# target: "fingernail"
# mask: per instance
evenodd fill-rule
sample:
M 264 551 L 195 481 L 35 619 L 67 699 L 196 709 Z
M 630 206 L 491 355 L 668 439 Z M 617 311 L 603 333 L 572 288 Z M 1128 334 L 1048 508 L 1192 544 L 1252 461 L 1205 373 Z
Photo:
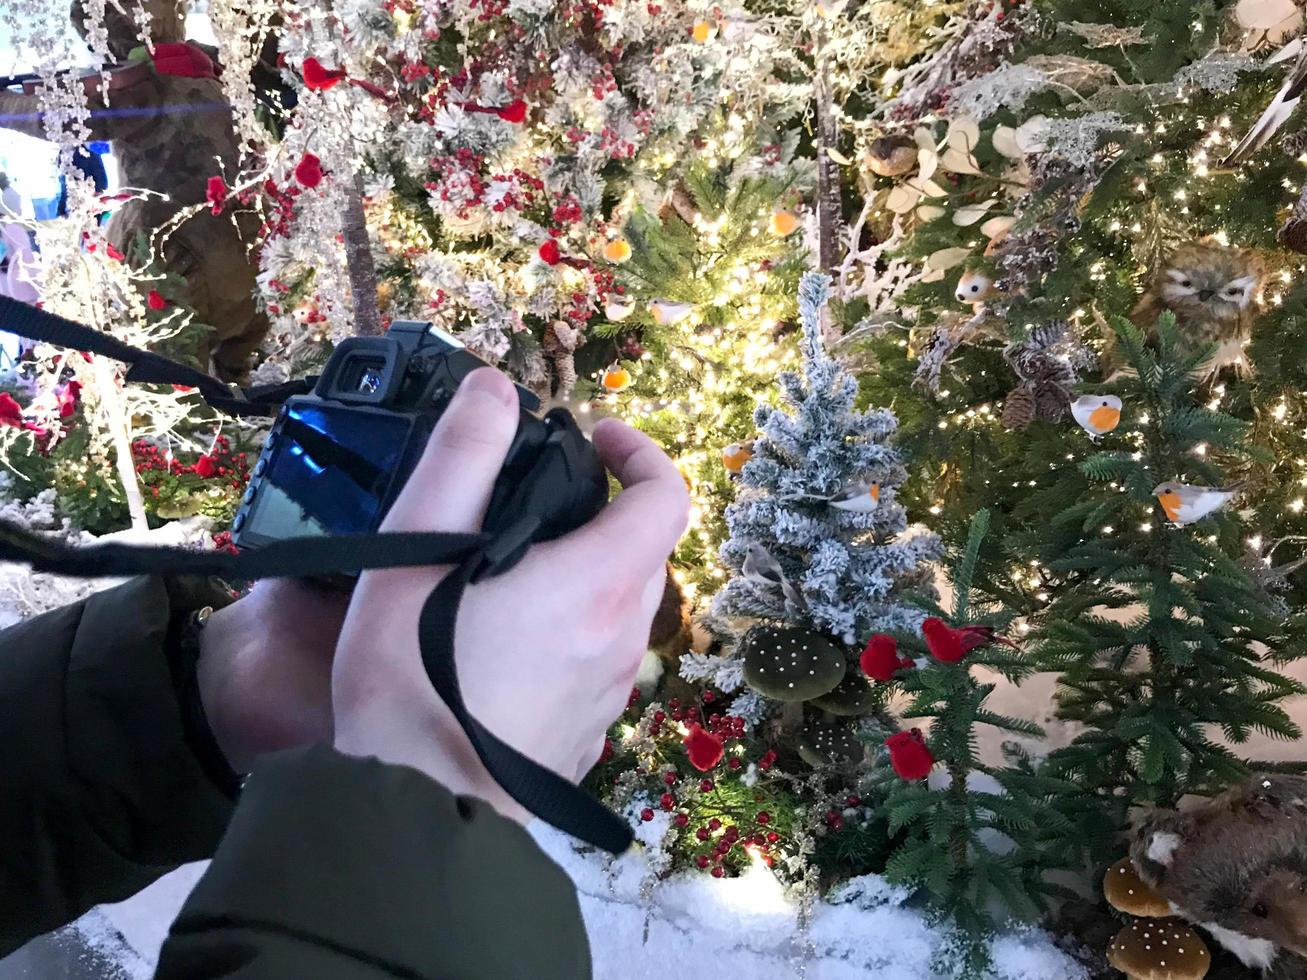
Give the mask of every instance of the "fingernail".
M 460 387 L 460 391 L 470 393 L 476 392 L 489 395 L 508 407 L 515 407 L 518 401 L 515 387 L 503 374 L 491 367 L 476 369 L 465 378 Z

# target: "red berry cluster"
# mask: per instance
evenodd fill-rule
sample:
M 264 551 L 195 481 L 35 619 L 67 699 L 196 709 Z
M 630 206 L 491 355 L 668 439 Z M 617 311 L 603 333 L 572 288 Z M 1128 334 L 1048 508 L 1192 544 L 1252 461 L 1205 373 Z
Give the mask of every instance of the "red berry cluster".
M 273 180 L 269 179 L 263 185 L 264 194 L 268 201 L 267 217 L 260 230 L 261 237 L 272 238 L 288 236 L 298 197 L 302 192 L 302 188 L 294 182 L 289 183 L 283 190 Z M 253 194 L 246 192 L 241 195 L 242 202 L 246 204 Z
M 222 531 L 214 534 L 213 545 L 215 550 L 226 552 L 232 554 L 238 553 L 238 549 L 233 542 L 231 531 Z
M 211 452 L 197 457 L 194 463 L 185 464 L 170 453 L 166 454 L 156 445 L 140 438 L 132 443 L 133 465 L 150 496 L 156 498 L 170 488 L 166 479 L 193 475 L 203 480 L 218 479 L 235 490 L 241 490 L 248 481 L 250 469 L 246 452 L 232 452 L 230 441 L 225 435 L 217 435 Z
M 579 201 L 573 194 L 566 194 L 555 206 L 552 213 L 553 222 L 558 225 L 563 225 L 577 223 L 583 220 L 583 211 Z
M 746 720 L 741 717 L 714 713 L 707 718 L 707 726 L 709 731 L 725 739 L 733 738 L 738 739 L 744 738 L 746 730 Z

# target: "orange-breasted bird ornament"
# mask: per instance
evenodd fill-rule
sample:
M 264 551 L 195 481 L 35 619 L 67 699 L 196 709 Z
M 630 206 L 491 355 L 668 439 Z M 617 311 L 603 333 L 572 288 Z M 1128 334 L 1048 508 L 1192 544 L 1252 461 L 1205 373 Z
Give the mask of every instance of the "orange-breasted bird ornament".
M 733 475 L 739 474 L 747 462 L 753 457 L 754 447 L 753 439 L 745 442 L 733 443 L 725 447 L 722 451 L 722 462 L 727 471 Z
M 1223 488 L 1190 485 L 1169 481 L 1158 485 L 1153 491 L 1167 517 L 1172 523 L 1183 526 L 1200 520 L 1227 505 L 1243 488 L 1243 483 Z
M 870 513 L 877 508 L 881 494 L 879 483 L 859 481 L 844 488 L 828 500 L 830 506 L 841 510 L 858 513 Z
M 1111 432 L 1119 425 L 1122 415 L 1123 401 L 1116 395 L 1083 395 L 1070 402 L 1071 413 L 1078 424 L 1094 439 L 1098 438 Z

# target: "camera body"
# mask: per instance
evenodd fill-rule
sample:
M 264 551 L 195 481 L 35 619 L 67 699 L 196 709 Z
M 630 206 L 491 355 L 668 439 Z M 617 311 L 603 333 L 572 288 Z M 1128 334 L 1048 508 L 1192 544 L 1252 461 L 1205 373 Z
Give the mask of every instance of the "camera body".
M 305 536 L 366 534 L 376 532 L 409 477 L 439 419 L 465 376 L 486 363 L 431 323 L 396 320 L 384 337 L 350 338 L 338 344 L 311 394 L 292 397 L 283 405 L 252 472 L 252 479 L 232 524 L 233 542 L 242 549 L 259 547 L 282 539 Z M 603 507 L 608 495 L 607 475 L 596 453 L 565 408 L 540 416 L 537 396 L 518 385 L 520 423 L 496 483 L 482 529 L 493 534 L 531 516 L 540 520 L 531 541 L 551 540 L 585 523 Z

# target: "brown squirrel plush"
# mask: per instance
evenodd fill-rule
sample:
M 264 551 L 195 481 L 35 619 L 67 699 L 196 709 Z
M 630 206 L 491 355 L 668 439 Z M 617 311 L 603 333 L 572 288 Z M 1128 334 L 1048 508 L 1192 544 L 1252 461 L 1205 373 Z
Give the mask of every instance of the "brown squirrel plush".
M 1169 901 L 1175 913 L 1201 927 L 1247 967 L 1285 976 L 1301 976 L 1307 951 L 1307 777 L 1259 775 L 1238 787 L 1182 811 L 1157 810 L 1144 817 L 1134 835 L 1130 856 L 1143 879 Z

